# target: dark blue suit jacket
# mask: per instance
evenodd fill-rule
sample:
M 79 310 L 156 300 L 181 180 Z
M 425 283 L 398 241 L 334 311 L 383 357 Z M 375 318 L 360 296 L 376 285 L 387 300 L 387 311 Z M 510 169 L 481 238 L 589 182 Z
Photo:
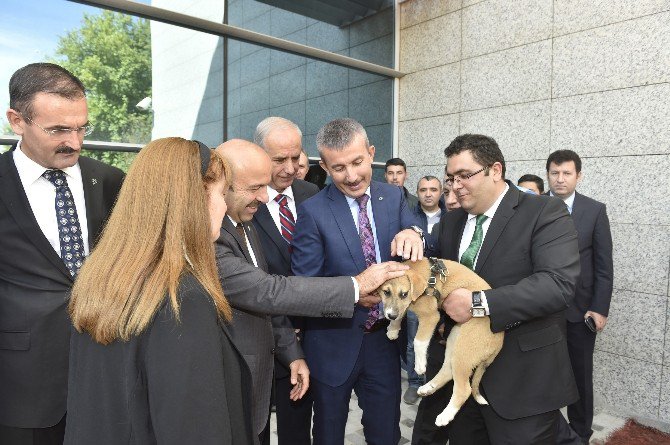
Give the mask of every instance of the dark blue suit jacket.
M 292 268 L 295 275 L 310 276 L 355 276 L 366 268 L 359 236 L 345 196 L 331 183 L 316 195 L 303 203 L 298 211 L 296 235 L 293 241 Z M 338 386 L 344 383 L 353 369 L 360 349 L 364 333 L 362 327 L 368 315 L 368 309 L 356 306 L 352 319 L 311 318 L 305 320 L 303 349 L 312 374 L 318 380 L 331 386 Z M 372 180 L 370 191 L 373 214 L 381 261 L 391 260 L 390 244 L 396 233 L 418 223 L 416 217 L 410 210 L 400 188 Z

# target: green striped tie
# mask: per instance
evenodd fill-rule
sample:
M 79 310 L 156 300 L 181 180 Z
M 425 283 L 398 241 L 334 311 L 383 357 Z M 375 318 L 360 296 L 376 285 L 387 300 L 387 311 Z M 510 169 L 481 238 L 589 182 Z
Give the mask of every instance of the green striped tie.
M 474 233 L 471 241 L 468 247 L 464 252 L 459 262 L 474 271 L 474 262 L 480 249 L 483 239 L 483 230 L 482 226 L 488 217 L 482 214 L 476 216 L 476 225 Z

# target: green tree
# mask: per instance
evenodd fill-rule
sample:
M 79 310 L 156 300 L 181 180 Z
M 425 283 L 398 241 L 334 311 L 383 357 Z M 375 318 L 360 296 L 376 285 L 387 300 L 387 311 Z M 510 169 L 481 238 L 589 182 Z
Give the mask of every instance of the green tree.
M 151 47 L 149 21 L 110 11 L 104 11 L 100 14 L 84 14 L 80 27 L 60 37 L 53 60 L 79 77 L 87 89 L 90 122 L 94 127 L 94 131 L 88 138 L 94 140 L 134 143 L 146 143 L 150 141 L 153 116 L 151 112 L 137 110 L 135 105 L 144 98 L 151 95 Z M 134 157 L 133 153 L 109 152 L 88 152 L 90 156 L 126 170 Z

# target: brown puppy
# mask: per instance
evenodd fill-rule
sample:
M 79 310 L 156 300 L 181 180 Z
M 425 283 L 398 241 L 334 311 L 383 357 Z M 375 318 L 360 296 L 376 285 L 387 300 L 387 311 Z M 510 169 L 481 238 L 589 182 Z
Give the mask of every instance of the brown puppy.
M 463 288 L 474 291 L 486 290 L 491 288 L 484 280 L 471 270 L 457 262 L 445 260 L 426 259 L 416 262 L 405 261 L 411 267 L 404 276 L 387 281 L 379 289 L 384 308 L 384 314 L 391 322 L 387 330 L 387 336 L 392 340 L 398 337 L 401 321 L 408 309 L 416 313 L 419 323 L 418 330 L 414 341 L 415 363 L 415 371 L 419 374 L 425 374 L 428 345 L 440 317 L 438 310 L 444 298 L 454 289 Z M 444 363 L 437 375 L 429 382 L 419 388 L 418 393 L 421 397 L 430 395 L 454 378 L 454 389 L 449 404 L 436 420 L 436 425 L 441 426 L 447 425 L 472 393 L 476 401 L 481 404 L 487 404 L 486 400 L 479 394 L 479 384 L 485 370 L 492 362 L 502 348 L 504 333 L 491 333 L 489 317 L 473 318 L 466 323 L 458 324 L 452 328 L 447 340 Z M 434 286 L 429 286 L 431 276 L 435 277 Z

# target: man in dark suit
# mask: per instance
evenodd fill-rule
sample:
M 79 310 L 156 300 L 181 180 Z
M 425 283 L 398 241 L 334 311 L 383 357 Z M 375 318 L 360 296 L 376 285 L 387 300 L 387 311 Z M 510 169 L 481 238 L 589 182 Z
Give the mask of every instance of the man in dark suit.
M 113 206 L 123 179 L 122 171 L 93 160 L 79 156 L 84 136 L 90 130 L 84 87 L 78 79 L 66 70 L 54 64 L 40 63 L 25 66 L 14 73 L 10 81 L 10 107 L 6 114 L 13 131 L 21 137 L 16 150 L 7 152 L 0 157 L 0 324 L 0 444 L 59 444 L 63 442 L 66 408 L 70 324 L 67 312 L 68 294 L 84 258 L 93 247 Z
M 594 200 L 576 192 L 576 187 L 581 178 L 581 160 L 578 154 L 570 150 L 557 150 L 550 155 L 546 163 L 547 178 L 551 196 L 555 196 L 563 200 L 572 216 L 578 235 L 581 271 L 577 286 L 573 303 L 566 311 L 568 348 L 572 366 L 580 396 L 579 400 L 568 406 L 568 417 L 571 427 L 580 437 L 583 443 L 587 444 L 592 434 L 593 410 L 593 356 L 596 337 L 596 332 L 602 331 L 606 324 L 613 287 L 613 275 L 612 238 L 605 204 Z M 593 320 L 595 329 L 591 330 L 585 321 L 589 317 Z
M 505 332 L 503 348 L 485 373 L 480 388 L 489 405 L 478 405 L 471 396 L 452 421 L 449 440 L 452 445 L 473 444 L 472 435 L 487 431 L 488 439 L 476 443 L 554 444 L 560 415 L 559 408 L 575 401 L 578 396 L 569 360 L 566 341 L 565 310 L 571 304 L 579 271 L 579 257 L 576 231 L 566 207 L 559 199 L 522 193 L 511 183 L 505 180 L 505 160 L 495 140 L 487 136 L 468 134 L 456 137 L 446 149 L 447 165 L 446 185 L 452 188 L 462 208 L 444 214 L 440 225 L 439 244 L 441 257 L 460 262 L 471 268 L 490 284 L 491 289 L 473 292 L 465 289 L 455 289 L 444 299 L 443 308 L 452 320 L 459 323 L 466 322 L 474 316 L 489 315 L 492 332 Z
M 390 277 L 402 275 L 405 266 L 389 263 L 369 268 L 355 277 L 315 278 L 287 277 L 267 274 L 268 268 L 259 237 L 251 221 L 260 204 L 268 202 L 266 187 L 271 178 L 271 160 L 265 151 L 251 142 L 240 140 L 231 140 L 216 148 L 232 166 L 232 184 L 225 197 L 227 208 L 220 236 L 216 243 L 217 262 L 224 292 L 233 309 L 233 323 L 230 329 L 234 342 L 243 355 L 252 375 L 252 423 L 261 443 L 269 443 L 269 417 L 274 355 L 290 370 L 291 389 L 290 398 L 295 401 L 303 397 L 309 386 L 309 370 L 306 365 L 292 325 L 284 314 L 335 318 L 352 316 L 355 303 L 370 305 L 379 301 L 379 297 L 368 295 Z
M 291 275 L 290 246 L 295 229 L 295 222 L 297 218 L 297 207 L 305 200 L 318 192 L 319 188 L 315 185 L 296 178 L 300 161 L 303 157 L 301 131 L 292 121 L 279 117 L 268 117 L 259 123 L 254 134 L 254 142 L 266 151 L 272 162 L 271 180 L 268 189 L 268 202 L 260 204 L 253 220 L 268 266 L 269 273 L 286 276 Z M 291 401 L 290 397 L 291 387 L 289 369 L 279 360 L 275 360 L 274 371 L 278 445 L 311 445 L 311 424 L 312 402 L 310 391 L 300 400 Z M 296 331 L 301 328 L 301 319 L 294 317 L 289 318 Z M 273 317 L 273 323 L 282 324 L 282 317 Z
M 413 211 L 418 207 L 419 203 L 417 196 L 410 193 L 404 185 L 407 177 L 406 163 L 401 158 L 391 158 L 385 162 L 385 178 L 387 183 L 400 187 L 402 190 L 409 209 Z
M 325 125 L 318 133 L 316 138 L 322 165 L 334 182 L 301 205 L 293 241 L 292 268 L 295 275 L 320 276 L 355 275 L 371 264 L 387 260 L 396 255 L 415 260 L 423 255 L 423 246 L 419 228 L 410 229 L 418 222 L 408 207 L 400 188 L 371 180 L 374 151 L 362 126 L 352 119 L 337 119 Z M 308 363 L 313 374 L 314 420 L 313 438 L 316 444 L 343 444 L 352 388 L 356 392 L 363 415 L 362 420 L 366 442 L 370 444 L 395 444 L 400 438 L 400 374 L 398 345 L 386 337 L 386 326 L 378 306 L 371 309 L 357 306 L 352 319 L 335 320 L 322 318 L 306 319 L 303 344 Z

